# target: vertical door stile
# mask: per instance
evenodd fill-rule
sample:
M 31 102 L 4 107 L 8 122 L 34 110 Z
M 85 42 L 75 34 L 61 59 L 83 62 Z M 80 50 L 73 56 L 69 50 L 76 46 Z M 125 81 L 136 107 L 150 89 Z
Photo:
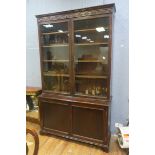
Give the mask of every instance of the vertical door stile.
M 69 40 L 70 52 L 69 56 L 70 56 L 69 60 L 70 58 L 70 93 L 71 97 L 73 94 L 74 96 L 75 84 L 74 80 L 75 82 L 75 77 L 74 73 L 75 75 L 74 70 L 74 46 L 73 48 L 74 44 L 73 46 L 74 42 L 74 34 L 73 25 L 73 21 L 74 20 L 70 19 L 69 24 Z
M 70 94 L 72 97 L 74 90 L 73 92 L 74 86 L 74 81 L 73 83 L 74 79 L 73 62 L 74 64 L 73 57 L 73 49 L 72 51 L 73 47 L 72 48 L 73 44 L 73 28 L 72 21 L 71 18 L 68 22 L 69 27 L 68 25 L 69 39 L 69 63 L 70 75 L 69 73 L 70 77 Z M 69 102 L 70 114 L 70 130 L 69 135 L 72 136 L 72 127 L 73 121 L 72 123 L 73 118 L 72 111 L 72 104 L 73 103 Z
M 72 25 L 71 23 L 72 27 L 72 63 L 73 61 L 72 67 L 73 75 L 72 73 L 73 77 L 73 92 L 72 92 L 74 96 L 75 92 L 75 53 L 74 40 L 74 23 L 73 18 L 71 21 Z
M 42 41 L 42 34 L 40 28 L 40 24 L 37 20 L 38 28 L 38 32 L 39 44 L 39 48 L 40 58 L 40 62 L 41 76 L 42 87 L 43 91 L 45 87 L 44 85 L 43 74 L 43 61 L 42 63 L 43 58 L 43 54 Z
M 111 74 L 111 61 L 112 47 L 111 49 L 112 43 L 112 18 L 113 17 L 109 16 L 109 27 L 108 25 L 109 29 L 109 36 L 111 37 L 109 37 L 108 52 L 108 67 L 109 65 L 108 71 L 109 69 L 108 74 L 108 87 L 106 88 L 109 88 L 107 91 L 108 96 L 107 94 L 108 99 L 110 99 L 110 88 Z

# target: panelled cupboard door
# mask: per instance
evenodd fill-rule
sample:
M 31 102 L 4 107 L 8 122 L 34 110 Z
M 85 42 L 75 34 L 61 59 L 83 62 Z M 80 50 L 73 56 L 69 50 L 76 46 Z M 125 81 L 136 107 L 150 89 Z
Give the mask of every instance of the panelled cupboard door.
M 83 107 L 79 107 L 73 106 L 73 112 L 72 110 L 73 116 L 73 135 L 81 136 L 90 138 L 94 139 L 103 140 L 104 134 L 104 128 L 102 128 L 106 125 L 102 124 L 105 122 L 104 121 L 103 119 L 107 119 L 103 117 L 103 110 L 95 109 L 91 109 Z
M 66 133 L 69 133 L 70 131 L 70 125 L 71 121 L 70 116 L 70 107 L 67 105 L 63 104 L 59 104 L 51 102 L 51 103 L 44 102 L 42 103 L 43 117 L 43 125 L 46 129 L 50 129 Z

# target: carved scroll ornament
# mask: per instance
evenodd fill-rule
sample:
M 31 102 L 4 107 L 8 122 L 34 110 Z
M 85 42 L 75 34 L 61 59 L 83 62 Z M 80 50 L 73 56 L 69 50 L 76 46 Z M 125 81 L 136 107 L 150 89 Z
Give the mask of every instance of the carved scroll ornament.
M 87 11 L 83 11 L 70 13 L 66 14 L 57 15 L 53 15 L 44 17 L 38 18 L 38 21 L 39 23 L 52 21 L 59 20 L 61 20 L 73 18 L 83 17 L 95 15 L 106 14 L 112 13 L 112 9 L 111 8 L 108 8 L 104 9 L 99 9 Z

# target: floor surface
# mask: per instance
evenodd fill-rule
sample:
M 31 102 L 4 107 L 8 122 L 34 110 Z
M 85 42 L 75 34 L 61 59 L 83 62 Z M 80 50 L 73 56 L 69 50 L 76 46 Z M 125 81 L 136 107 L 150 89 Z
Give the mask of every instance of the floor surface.
M 72 141 L 67 141 L 67 140 L 54 137 L 51 136 L 51 137 L 44 135 L 39 135 L 39 137 L 40 144 L 39 145 L 39 151 L 38 155 L 126 155 L 126 152 L 120 148 L 117 142 L 116 138 L 112 137 L 110 143 L 110 149 L 109 153 L 106 153 L 104 152 L 100 149 L 96 147 L 88 145 L 82 144 L 84 143 L 79 143 Z M 31 135 L 27 135 L 27 142 L 29 149 L 29 154 L 27 155 L 32 155 L 32 154 L 34 147 L 34 141 Z M 27 122 L 27 128 L 32 128 L 36 130 L 38 134 L 39 134 L 39 129 L 40 129 L 39 125 L 33 123 Z

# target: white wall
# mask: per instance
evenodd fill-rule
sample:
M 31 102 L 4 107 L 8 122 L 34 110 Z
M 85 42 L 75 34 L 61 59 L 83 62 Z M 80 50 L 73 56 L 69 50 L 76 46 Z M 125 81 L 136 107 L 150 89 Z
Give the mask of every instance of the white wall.
M 112 94 L 113 98 L 111 116 L 111 127 L 113 133 L 115 128 L 114 125 L 115 122 L 126 123 L 126 120 L 129 116 L 128 104 L 129 96 L 129 45 L 128 47 L 129 39 L 129 33 L 128 35 L 129 27 L 128 29 L 129 21 L 129 17 L 128 13 L 129 9 L 128 0 L 27 0 L 27 18 L 26 16 L 27 23 L 26 27 L 27 27 L 26 50 L 26 82 L 27 86 L 41 86 L 40 64 L 39 59 L 39 49 L 38 40 L 37 25 L 37 21 L 34 15 L 49 13 L 62 11 L 81 8 L 111 3 L 115 3 L 116 7 L 116 11 L 114 23 L 114 32 L 113 53 L 112 86 Z

